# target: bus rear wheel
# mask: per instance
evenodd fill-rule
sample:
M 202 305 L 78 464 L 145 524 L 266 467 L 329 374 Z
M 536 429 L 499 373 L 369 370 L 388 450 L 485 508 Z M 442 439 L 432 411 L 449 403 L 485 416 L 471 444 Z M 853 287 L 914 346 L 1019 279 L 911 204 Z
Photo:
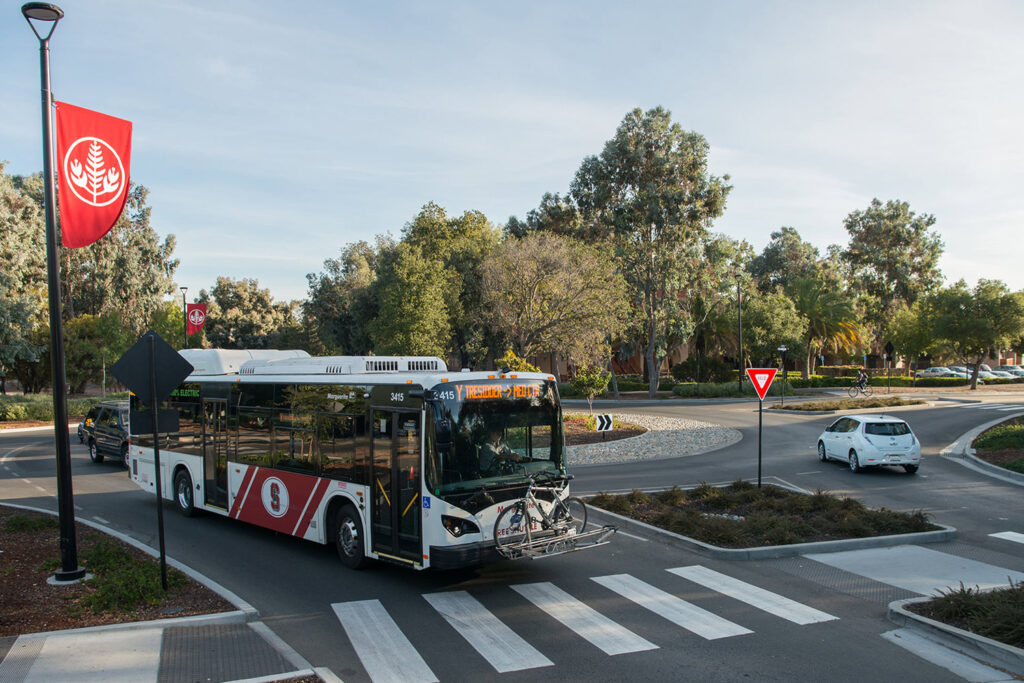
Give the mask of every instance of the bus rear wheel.
M 364 553 L 364 540 L 361 520 L 358 514 L 351 505 L 342 505 L 336 514 L 334 528 L 335 533 L 334 538 L 336 547 L 339 557 L 344 565 L 351 569 L 359 569 L 367 565 L 367 559 Z
M 191 478 L 189 474 L 186 470 L 182 469 L 177 472 L 174 479 L 174 499 L 178 510 L 183 516 L 190 517 L 194 516 L 196 512 L 194 505 L 193 491 Z

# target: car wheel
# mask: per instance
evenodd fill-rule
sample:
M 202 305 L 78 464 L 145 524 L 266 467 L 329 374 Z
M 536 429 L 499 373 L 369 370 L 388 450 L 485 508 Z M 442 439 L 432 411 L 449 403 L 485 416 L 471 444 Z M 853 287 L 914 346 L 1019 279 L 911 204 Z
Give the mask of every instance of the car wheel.
M 175 475 L 174 482 L 174 490 L 175 494 L 174 499 L 178 510 L 183 516 L 190 517 L 194 516 L 196 512 L 194 505 L 192 482 L 191 478 L 187 470 L 182 469 Z
M 103 462 L 104 456 L 99 452 L 95 439 L 90 439 L 88 446 L 89 450 L 90 457 L 93 462 L 98 464 Z
M 130 469 L 130 463 L 129 448 L 128 444 L 123 444 L 121 448 L 121 459 L 123 464 L 126 469 Z
M 914 474 L 919 470 L 919 465 L 913 464 L 911 465 L 903 465 L 903 468 L 907 474 Z
M 851 449 L 849 453 L 849 467 L 851 471 L 855 473 L 860 473 L 861 469 L 856 451 Z
M 336 514 L 334 527 L 335 535 L 335 544 L 339 557 L 344 565 L 351 569 L 359 569 L 365 566 L 367 562 L 364 552 L 364 542 L 362 530 L 362 525 L 359 515 L 351 505 L 342 505 Z
M 823 442 L 819 441 L 818 446 L 818 457 L 821 462 L 827 462 L 829 458 L 828 458 L 825 447 Z

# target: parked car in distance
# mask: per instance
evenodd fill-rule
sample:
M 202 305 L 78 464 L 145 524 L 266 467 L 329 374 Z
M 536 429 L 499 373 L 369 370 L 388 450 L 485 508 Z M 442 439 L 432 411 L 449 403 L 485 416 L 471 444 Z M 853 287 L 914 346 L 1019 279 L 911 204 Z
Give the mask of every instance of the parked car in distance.
M 882 415 L 851 415 L 838 418 L 822 432 L 818 439 L 817 446 L 819 461 L 826 462 L 833 459 L 846 462 L 852 472 L 857 473 L 867 467 L 886 466 L 901 466 L 909 475 L 918 472 L 921 458 L 921 445 L 907 423 L 899 418 Z
M 994 369 L 1000 371 L 1004 371 L 1013 373 L 1015 371 L 1024 371 L 1024 368 L 1018 365 L 999 365 Z
M 1024 369 L 1017 369 L 1015 370 L 1008 370 L 1004 371 L 1007 372 L 1016 378 L 1024 379 Z
M 970 373 L 968 369 L 964 366 L 954 366 L 952 365 L 947 368 L 958 376 L 965 378 L 970 378 Z
M 943 366 L 934 366 L 915 372 L 915 378 L 940 377 L 959 377 L 960 375 Z
M 84 436 L 84 440 L 88 445 L 91 460 L 95 463 L 102 463 L 106 455 L 116 456 L 127 468 L 129 448 L 129 430 L 128 401 L 104 401 L 99 403 L 90 410 L 80 427 Z
M 1007 371 L 995 370 L 988 371 L 989 372 L 999 378 L 1008 379 L 1014 379 L 1014 375 Z

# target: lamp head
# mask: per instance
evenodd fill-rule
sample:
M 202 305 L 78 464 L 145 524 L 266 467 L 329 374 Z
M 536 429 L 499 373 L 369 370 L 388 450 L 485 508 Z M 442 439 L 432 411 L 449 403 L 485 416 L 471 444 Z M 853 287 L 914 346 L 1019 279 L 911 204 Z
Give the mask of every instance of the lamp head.
M 51 22 L 55 22 L 63 18 L 64 14 L 62 10 L 56 4 L 41 2 L 28 2 L 23 5 L 21 10 L 26 19 L 34 19 L 40 21 Z

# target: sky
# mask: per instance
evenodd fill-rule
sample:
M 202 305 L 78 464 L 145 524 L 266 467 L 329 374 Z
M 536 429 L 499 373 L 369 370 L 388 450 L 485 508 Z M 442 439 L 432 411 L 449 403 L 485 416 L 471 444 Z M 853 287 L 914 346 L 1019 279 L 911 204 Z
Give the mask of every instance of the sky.
M 664 106 L 683 128 L 701 133 L 710 144 L 709 172 L 730 177 L 733 189 L 714 230 L 748 242 L 759 252 L 778 228 L 790 225 L 824 254 L 829 244 L 847 244 L 844 217 L 875 199 L 907 201 L 914 212 L 933 215 L 946 250 L 939 264 L 948 282 L 994 278 L 1024 290 L 1021 241 L 1024 215 L 1024 2 L 1008 2 L 630 1 L 295 3 L 107 0 L 63 0 L 64 15 L 51 40 L 51 79 L 56 99 L 133 121 L 132 180 L 150 189 L 151 223 L 161 236 L 176 236 L 177 284 L 189 287 L 189 300 L 223 276 L 255 279 L 278 300 L 304 299 L 307 279 L 350 243 L 388 233 L 396 237 L 426 202 L 435 202 L 452 215 L 478 209 L 497 226 L 536 207 L 545 192 L 566 193 L 583 159 L 599 153 L 629 111 Z M 11 174 L 32 174 L 42 169 L 38 42 L 20 14 L 21 2 L 0 1 L 0 156 Z

